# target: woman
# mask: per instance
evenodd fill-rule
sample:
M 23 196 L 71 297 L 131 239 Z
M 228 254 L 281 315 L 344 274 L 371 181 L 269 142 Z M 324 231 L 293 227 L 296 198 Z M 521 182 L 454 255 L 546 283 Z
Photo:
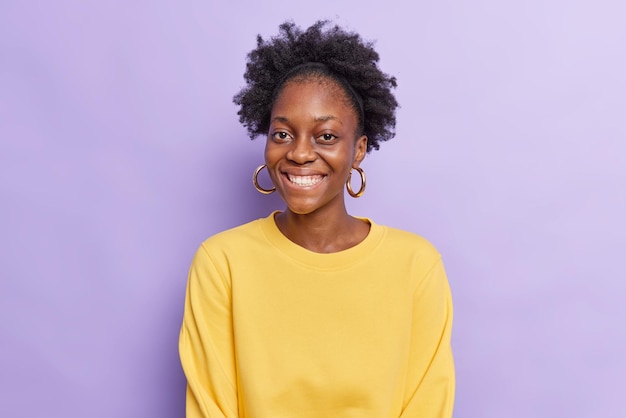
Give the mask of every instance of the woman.
M 377 68 L 378 54 L 357 35 L 319 22 L 303 32 L 289 22 L 280 26 L 280 35 L 268 41 L 258 38 L 258 47 L 249 54 L 245 88 L 233 99 L 241 108 L 238 115 L 252 137 L 266 134 L 265 162 L 254 174 L 254 184 L 263 194 L 277 191 L 285 202 L 285 210 L 213 236 L 201 245 L 191 265 L 180 344 L 181 361 L 188 381 L 187 417 L 451 417 L 454 394 L 454 372 L 450 341 L 452 310 L 450 293 L 440 255 L 425 239 L 410 233 L 378 225 L 368 219 L 351 217 L 346 211 L 343 187 L 356 198 L 365 190 L 365 177 L 360 165 L 366 153 L 394 135 L 396 100 L 390 91 L 397 83 Z M 263 190 L 256 178 L 266 168 L 275 187 Z M 362 184 L 356 193 L 351 186 L 352 173 L 358 173 Z

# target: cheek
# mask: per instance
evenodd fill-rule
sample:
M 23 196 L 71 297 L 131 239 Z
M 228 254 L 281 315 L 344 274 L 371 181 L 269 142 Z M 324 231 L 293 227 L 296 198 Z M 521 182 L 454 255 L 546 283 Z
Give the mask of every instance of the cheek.
M 330 150 L 326 150 L 325 155 L 325 159 L 331 163 L 338 170 L 348 172 L 352 166 L 355 158 L 355 150 L 353 146 L 346 146 L 342 147 L 338 147 L 334 149 Z
M 268 170 L 267 170 L 273 182 L 277 182 L 275 176 L 276 176 L 275 169 L 277 164 L 281 158 L 280 151 L 276 145 L 271 143 L 271 141 L 267 141 L 264 153 L 264 161 L 267 166 Z
M 275 155 L 276 154 L 275 147 L 269 139 L 267 139 L 266 142 L 264 151 L 264 155 L 265 163 L 269 165 L 273 163 L 276 160 Z

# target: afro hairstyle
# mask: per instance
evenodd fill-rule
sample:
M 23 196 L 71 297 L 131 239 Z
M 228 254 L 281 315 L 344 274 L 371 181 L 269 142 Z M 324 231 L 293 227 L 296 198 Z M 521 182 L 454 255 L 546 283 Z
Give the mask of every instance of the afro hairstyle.
M 379 149 L 380 143 L 395 137 L 395 111 L 399 104 L 390 90 L 397 86 L 396 79 L 382 72 L 378 67 L 379 55 L 373 48 L 373 42 L 364 42 L 358 34 L 347 31 L 336 25 L 329 27 L 329 21 L 318 21 L 303 32 L 292 22 L 282 23 L 279 27 L 279 34 L 267 41 L 257 35 L 257 47 L 248 54 L 244 78 L 247 84 L 233 99 L 234 103 L 240 106 L 238 113 L 240 121 L 247 130 L 251 139 L 262 135 L 266 135 L 269 129 L 272 106 L 278 94 L 286 82 L 295 78 L 320 77 L 328 77 L 334 80 L 343 88 L 350 103 L 358 115 L 360 133 L 367 136 L 367 152 Z

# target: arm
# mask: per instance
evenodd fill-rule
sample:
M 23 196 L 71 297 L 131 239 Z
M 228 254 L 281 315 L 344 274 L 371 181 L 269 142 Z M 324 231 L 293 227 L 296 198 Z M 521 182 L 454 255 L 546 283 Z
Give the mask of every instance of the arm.
M 450 291 L 442 261 L 438 259 L 428 272 L 418 283 L 414 294 L 413 321 L 411 341 L 411 350 L 407 383 L 409 390 L 405 399 L 405 408 L 400 416 L 406 418 L 448 418 L 452 417 L 455 387 L 454 365 L 450 343 L 452 323 L 452 301 Z
M 198 250 L 190 268 L 182 327 L 180 332 L 179 347 L 180 358 L 187 381 L 187 395 L 186 408 L 187 418 L 229 418 L 238 416 L 238 405 L 231 305 L 230 278 L 216 267 L 203 245 Z

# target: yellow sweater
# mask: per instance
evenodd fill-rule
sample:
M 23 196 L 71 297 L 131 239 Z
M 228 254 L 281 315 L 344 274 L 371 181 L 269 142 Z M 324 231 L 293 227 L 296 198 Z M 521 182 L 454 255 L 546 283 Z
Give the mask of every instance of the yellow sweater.
M 321 254 L 309 251 L 288 240 L 276 227 L 273 215 L 218 234 L 205 241 L 198 250 L 190 269 L 184 315 L 179 344 L 181 361 L 187 380 L 187 417 L 309 418 L 388 417 L 444 418 L 452 416 L 455 382 L 450 340 L 452 320 L 452 303 L 448 284 L 439 252 L 424 239 L 413 234 L 373 223 L 366 239 L 355 247 L 337 253 Z

